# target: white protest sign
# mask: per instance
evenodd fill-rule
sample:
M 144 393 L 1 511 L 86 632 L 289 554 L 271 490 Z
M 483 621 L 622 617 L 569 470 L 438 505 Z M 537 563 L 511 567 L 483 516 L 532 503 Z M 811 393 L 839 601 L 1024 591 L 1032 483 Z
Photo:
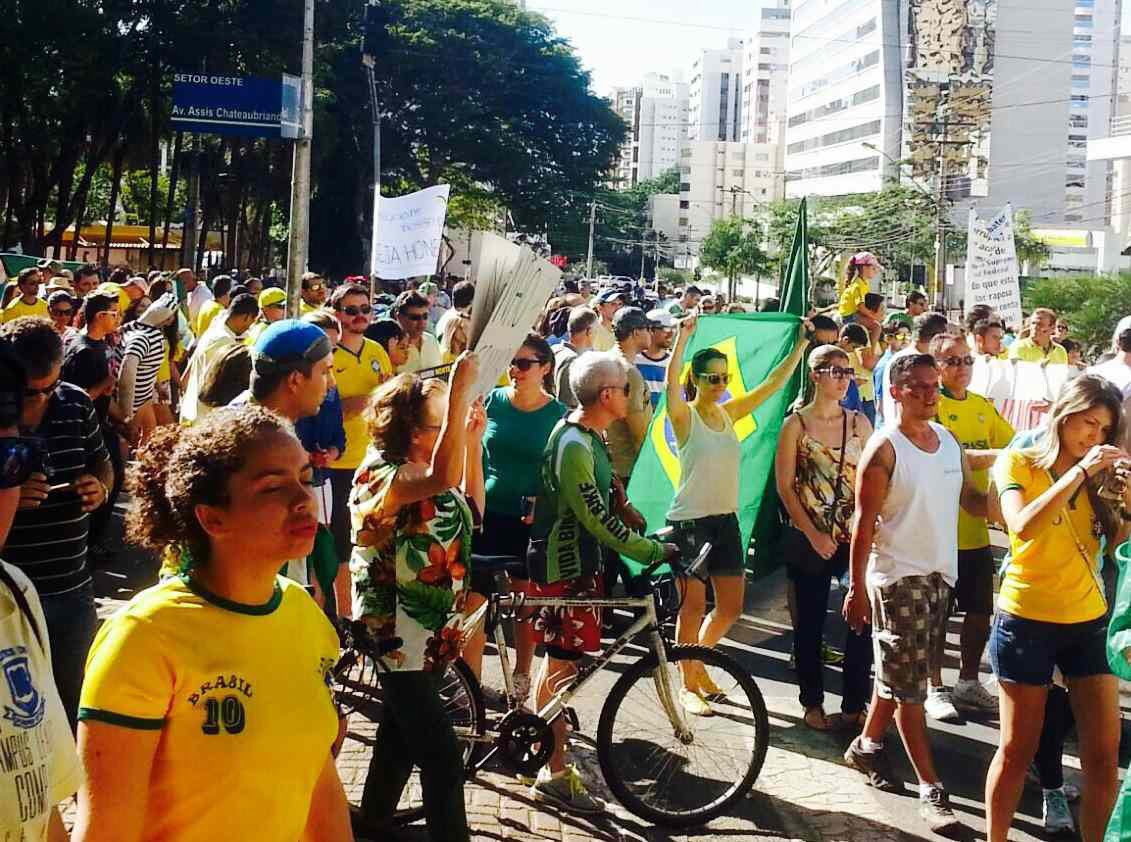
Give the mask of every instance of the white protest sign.
M 492 390 L 509 367 L 511 360 L 560 282 L 561 271 L 546 260 L 539 258 L 527 247 L 519 247 L 495 235 L 485 235 L 481 256 L 484 261 L 478 268 L 478 279 L 472 307 L 472 321 L 469 338 L 479 359 L 479 375 L 475 394 L 484 396 Z
M 975 362 L 969 390 L 992 400 L 1000 413 L 1018 430 L 1032 429 L 1042 422 L 1050 403 L 1055 400 L 1066 382 L 1079 374 L 1079 370 L 1069 365 L 989 359 L 978 357 Z
M 383 197 L 378 194 L 374 199 L 374 224 L 372 238 L 371 274 L 383 279 L 403 279 L 416 276 L 431 275 L 436 272 L 450 189 L 450 185 L 438 185 L 402 197 Z
M 1023 322 L 1011 207 L 1008 203 L 998 215 L 984 222 L 979 219 L 975 210 L 971 208 L 969 216 L 966 267 L 966 284 L 965 305 L 968 311 L 974 304 L 987 304 L 1000 314 L 1007 324 L 1019 329 Z

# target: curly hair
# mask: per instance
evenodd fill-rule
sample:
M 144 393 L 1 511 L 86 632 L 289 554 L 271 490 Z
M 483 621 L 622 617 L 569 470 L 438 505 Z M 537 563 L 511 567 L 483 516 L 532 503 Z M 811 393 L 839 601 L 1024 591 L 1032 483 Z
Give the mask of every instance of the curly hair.
M 131 543 L 159 552 L 173 546 L 182 560 L 182 572 L 207 563 L 210 556 L 210 540 L 194 515 L 195 505 L 227 506 L 230 502 L 229 477 L 241 469 L 258 440 L 277 433 L 294 434 L 292 424 L 273 412 L 255 404 L 217 410 L 192 427 L 173 425 L 159 427 L 137 454 L 137 461 L 127 471 L 126 484 L 134 503 L 126 517 L 126 537 Z
M 48 376 L 54 366 L 62 362 L 63 356 L 63 345 L 61 336 L 57 333 L 52 322 L 46 318 L 35 316 L 23 316 L 10 321 L 0 326 L 0 336 L 9 342 L 13 351 L 23 362 L 30 378 L 36 379 Z
M 381 386 L 374 396 L 369 409 L 368 431 L 371 439 L 391 462 L 401 462 L 407 459 L 413 433 L 418 431 L 423 421 L 424 407 L 429 396 L 434 393 L 447 392 L 447 385 L 443 380 L 435 379 L 424 380 L 413 374 L 406 373 L 398 376 Z

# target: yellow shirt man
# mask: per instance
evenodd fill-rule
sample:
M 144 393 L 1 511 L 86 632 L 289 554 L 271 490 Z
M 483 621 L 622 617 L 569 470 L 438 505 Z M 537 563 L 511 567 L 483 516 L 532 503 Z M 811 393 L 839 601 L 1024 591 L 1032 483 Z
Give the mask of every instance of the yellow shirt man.
M 1000 414 L 992 402 L 983 396 L 967 391 L 965 399 L 959 400 L 943 389 L 939 399 L 937 414 L 938 421 L 950 431 L 964 448 L 975 450 L 999 450 L 1008 446 L 1014 435 L 1014 429 Z M 958 547 L 960 551 L 986 548 L 991 546 L 986 518 L 971 515 L 960 507 L 958 523 Z M 979 490 L 985 492 L 989 489 L 990 468 L 972 469 L 972 479 Z
M 140 593 L 101 627 L 88 657 L 78 719 L 124 729 L 160 732 L 150 779 L 141 839 L 177 842 L 205 839 L 275 842 L 302 838 L 315 784 L 329 757 L 338 726 L 328 676 L 338 656 L 339 638 L 320 609 L 299 585 L 279 577 L 273 598 L 261 606 L 232 603 L 178 577 Z
M 340 397 L 344 399 L 371 394 L 392 375 L 392 365 L 383 346 L 365 337 L 360 352 L 357 356 L 339 344 L 335 350 L 333 358 L 335 378 Z M 356 469 L 361 463 L 366 452 L 369 440 L 365 415 L 361 413 L 344 418 L 344 427 L 346 438 L 346 449 L 330 467 L 337 469 Z
M 1009 359 L 1014 359 L 1026 362 L 1047 362 L 1051 364 L 1068 364 L 1068 359 L 1067 353 L 1063 347 L 1055 342 L 1051 342 L 1047 350 L 1043 349 L 1030 338 L 1026 338 L 1015 341 L 1009 348 Z
M 1063 624 L 1086 622 L 1102 617 L 1107 609 L 1098 567 L 1099 540 L 1094 531 L 1096 520 L 1088 495 L 1080 492 L 1052 522 L 1027 541 L 1010 532 L 1011 559 L 1001 585 L 998 602 L 998 608 L 1023 619 Z M 996 461 L 993 470 L 995 484 L 1001 494 L 1014 489 L 1021 491 L 1024 505 L 1031 503 L 1051 487 L 1053 480 L 1049 472 L 1033 465 L 1020 450 L 1007 450 Z
M 31 316 L 49 318 L 49 310 L 46 301 L 38 298 L 31 304 L 26 304 L 21 296 L 16 298 L 3 310 L 2 322 L 8 322 L 20 317 Z
M 213 299 L 202 305 L 198 312 L 196 321 L 193 327 L 194 334 L 198 337 L 203 337 L 208 328 L 217 315 L 224 311 L 224 306 L 219 302 Z

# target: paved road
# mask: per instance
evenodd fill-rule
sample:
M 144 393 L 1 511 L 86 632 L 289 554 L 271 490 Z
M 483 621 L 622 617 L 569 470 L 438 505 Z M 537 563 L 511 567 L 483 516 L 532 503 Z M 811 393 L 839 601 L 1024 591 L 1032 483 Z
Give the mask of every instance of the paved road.
M 858 775 L 844 766 L 840 758 L 849 738 L 812 732 L 804 727 L 788 662 L 790 640 L 783 577 L 780 573 L 750 585 L 745 615 L 724 647 L 756 677 L 771 716 L 771 747 L 754 792 L 737 806 L 733 815 L 714 821 L 709 826 L 675 834 L 649 825 L 626 813 L 603 788 L 592 744 L 585 735 L 594 731 L 604 693 L 617 675 L 612 670 L 602 674 L 595 689 L 576 702 L 583 733 L 574 740 L 573 754 L 597 794 L 609 800 L 608 813 L 596 820 L 567 816 L 534 803 L 525 787 L 502 769 L 487 770 L 468 785 L 468 811 L 476 839 L 540 842 L 699 840 L 709 842 L 737 839 L 818 842 L 901 842 L 936 839 L 919 818 L 913 789 L 901 796 L 878 793 L 863 785 Z M 970 830 L 959 838 L 985 839 L 982 789 L 986 769 L 997 740 L 997 722 L 992 716 L 957 725 L 932 724 L 932 740 L 940 773 L 952 796 L 956 811 Z M 99 572 L 96 581 L 104 614 L 154 578 L 155 565 L 132 553 L 113 569 Z M 342 752 L 339 767 L 351 799 L 359 801 L 368 759 L 368 747 L 350 740 Z M 1027 789 L 1011 840 L 1042 840 L 1039 790 Z M 945 679 L 952 683 L 956 674 L 958 620 L 952 622 Z M 898 769 L 906 782 L 914 780 L 895 733 L 888 738 Z M 838 616 L 830 615 L 830 642 L 843 633 Z M 838 669 L 828 668 L 826 684 L 832 691 L 839 687 Z M 489 653 L 486 684 L 499 684 Z M 1079 766 L 1074 756 L 1065 756 L 1071 780 Z M 410 830 L 402 834 L 405 840 L 424 840 L 422 832 Z M 839 708 L 839 699 L 830 693 L 826 706 L 831 712 Z M 1124 712 L 1131 710 L 1125 695 Z

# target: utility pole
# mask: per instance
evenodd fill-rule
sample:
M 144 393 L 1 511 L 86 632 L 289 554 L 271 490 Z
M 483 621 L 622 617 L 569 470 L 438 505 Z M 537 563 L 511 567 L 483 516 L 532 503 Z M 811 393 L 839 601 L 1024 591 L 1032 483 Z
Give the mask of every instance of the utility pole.
M 595 233 L 596 209 L 596 201 L 591 201 L 587 258 L 587 268 L 586 275 L 588 280 L 592 280 L 593 276 L 594 247 Z
M 199 134 L 193 133 L 192 147 L 189 153 L 189 174 L 187 188 L 187 194 L 188 204 L 186 208 L 182 241 L 182 256 L 181 265 L 196 270 L 196 265 L 199 203 L 200 203 L 200 164 L 201 146 Z
M 297 317 L 300 308 L 301 288 L 301 277 L 306 270 L 309 240 L 309 217 L 311 150 L 313 121 L 313 59 L 314 37 L 314 0 L 304 0 L 304 16 L 302 62 L 302 129 L 294 145 L 287 270 L 287 305 L 286 312 L 289 317 Z
M 373 126 L 373 167 L 374 171 L 373 188 L 373 225 L 370 243 L 370 258 L 369 287 L 370 301 L 374 299 L 375 287 L 377 282 L 375 260 L 377 247 L 378 209 L 381 191 L 381 118 L 375 71 L 376 63 L 376 56 L 373 45 L 374 35 L 373 29 L 379 24 L 379 2 L 368 2 L 365 9 L 365 22 L 362 52 L 362 62 L 366 70 L 370 96 L 371 114 Z

